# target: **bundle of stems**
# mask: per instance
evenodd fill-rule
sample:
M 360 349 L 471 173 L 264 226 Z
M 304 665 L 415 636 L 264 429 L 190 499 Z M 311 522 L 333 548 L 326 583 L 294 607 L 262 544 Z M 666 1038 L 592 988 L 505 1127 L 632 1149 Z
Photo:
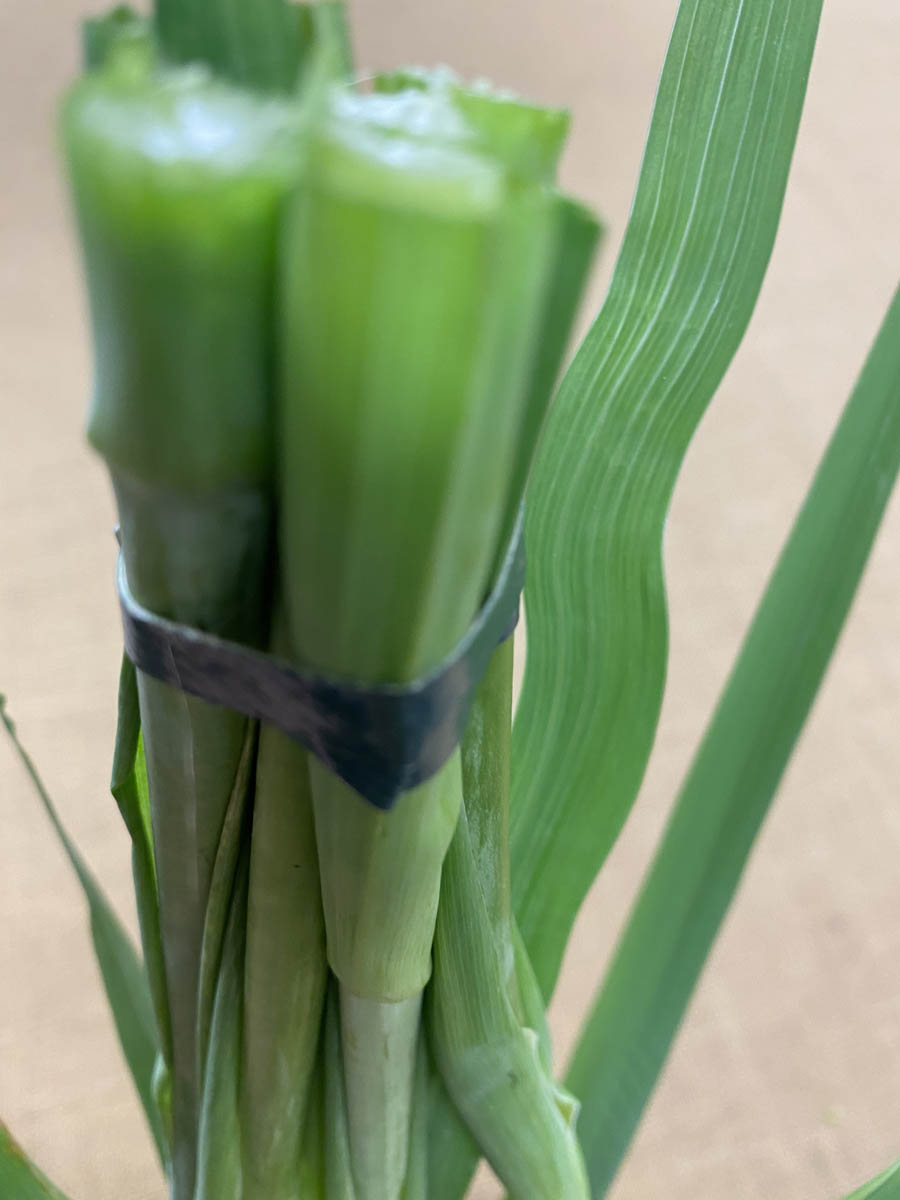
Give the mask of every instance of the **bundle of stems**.
M 553 1081 L 545 1007 L 578 903 L 609 851 L 639 785 L 659 711 L 666 655 L 666 611 L 660 552 L 667 507 L 690 437 L 744 332 L 773 246 L 822 0 L 682 0 L 666 59 L 632 213 L 607 300 L 566 373 L 529 473 L 599 226 L 553 183 L 568 117 L 438 71 L 402 69 L 353 83 L 344 10 L 333 1 L 158 0 L 150 18 L 122 6 L 84 26 L 85 74 L 65 99 L 63 137 L 84 251 L 97 363 L 89 436 L 108 464 L 119 510 L 126 581 L 158 638 L 168 628 L 171 663 L 123 661 L 111 789 L 129 831 L 144 962 L 69 837 L 0 699 L 0 720 L 34 785 L 88 901 L 93 942 L 121 1044 L 176 1200 L 460 1200 L 483 1154 L 515 1200 L 605 1196 L 660 1071 L 844 623 L 900 463 L 900 297 L 895 297 L 781 557 L 681 792 L 566 1075 L 583 1106 L 580 1153 L 575 1098 Z M 391 742 L 398 687 L 426 710 L 443 687 L 473 699 L 460 743 L 435 772 L 431 749 L 403 779 L 425 780 L 384 812 L 383 760 L 368 789 L 358 768 L 375 729 Z M 511 756 L 512 641 L 498 645 L 475 693 L 475 647 L 507 600 L 504 564 L 515 561 L 528 482 L 530 657 Z M 327 735 L 307 749 L 242 710 L 297 728 L 257 700 L 267 681 L 280 696 L 299 682 L 284 658 L 304 667 Z M 207 704 L 184 646 L 211 650 L 197 628 L 245 645 L 217 648 L 215 698 L 232 662 L 256 664 L 254 700 Z M 0 1194 L 45 1200 L 61 1196 L 0 1126 Z M 367 723 L 356 730 L 323 697 L 354 692 Z M 900 1178 L 896 1165 L 848 1197 L 886 1196 Z M 194 627 L 177 637 L 162 617 Z M 392 684 L 380 708 L 372 684 Z
M 63 132 L 88 281 L 97 370 L 88 435 L 109 466 L 119 513 L 123 557 L 132 594 L 157 615 L 286 657 L 329 677 L 363 683 L 409 683 L 436 667 L 462 638 L 491 587 L 516 521 L 531 459 L 599 232 L 595 219 L 553 185 L 569 118 L 437 71 L 388 73 L 365 90 L 353 85 L 339 6 L 159 0 L 149 21 L 120 8 L 86 28 L 87 70 L 64 102 Z M 145 961 L 158 964 L 153 989 L 161 1050 L 157 1094 L 168 1131 L 172 1200 L 287 1200 L 302 1197 L 408 1200 L 427 1196 L 441 1137 L 470 1135 L 517 1200 L 589 1196 L 570 1098 L 552 1081 L 541 997 L 511 916 L 508 826 L 512 657 L 510 640 L 498 649 L 476 698 L 463 744 L 435 775 L 382 812 L 284 734 L 140 673 L 136 680 L 149 798 L 152 864 L 142 873 Z

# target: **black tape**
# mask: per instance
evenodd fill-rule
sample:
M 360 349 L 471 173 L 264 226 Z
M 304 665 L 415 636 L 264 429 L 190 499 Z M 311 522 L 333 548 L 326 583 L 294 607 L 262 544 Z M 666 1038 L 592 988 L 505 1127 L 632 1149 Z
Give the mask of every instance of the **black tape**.
M 401 793 L 423 783 L 438 771 L 461 740 L 476 689 L 497 646 L 509 637 L 517 624 L 525 570 L 523 515 L 521 511 L 495 587 L 460 643 L 434 671 L 408 684 L 363 685 L 326 677 L 290 665 L 274 657 L 156 616 L 136 602 L 129 591 L 123 558 L 119 555 L 118 582 L 126 653 L 139 670 L 196 697 L 271 724 L 301 744 L 377 808 L 388 810 Z

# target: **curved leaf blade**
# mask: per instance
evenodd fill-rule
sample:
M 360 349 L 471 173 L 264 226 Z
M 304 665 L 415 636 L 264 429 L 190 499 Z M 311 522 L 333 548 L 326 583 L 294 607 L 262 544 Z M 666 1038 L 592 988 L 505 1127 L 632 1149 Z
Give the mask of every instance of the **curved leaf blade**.
M 900 294 L 898 290 L 776 567 L 692 766 L 573 1059 L 567 1083 L 583 1102 L 580 1127 L 595 1195 L 605 1194 L 657 1079 L 719 927 L 739 883 L 751 849 L 823 677 L 848 612 L 900 466 Z
M 870 1182 L 848 1196 L 845 1200 L 900 1200 L 900 1160 Z
M 772 249 L 802 106 L 822 0 L 682 0 L 666 57 L 631 217 L 606 303 L 567 372 L 547 424 L 529 489 L 527 614 L 529 639 L 526 673 L 514 731 L 512 828 L 513 884 L 517 917 L 545 996 L 550 996 L 574 916 L 625 820 L 639 787 L 656 729 L 665 676 L 668 629 L 660 543 L 671 494 L 688 443 L 748 324 Z
M 99 967 L 121 1046 L 157 1147 L 161 1162 L 166 1162 L 166 1144 L 161 1117 L 154 1098 L 153 1077 L 158 1051 L 158 1044 L 151 993 L 142 961 L 120 921 L 61 821 L 34 763 L 19 739 L 14 725 L 5 708 L 5 698 L 0 694 L 0 719 L 31 781 L 79 881 L 88 904 L 91 934 Z
M 0 1121 L 0 1197 L 10 1200 L 65 1200 L 63 1194 L 53 1186 L 31 1161 L 12 1137 L 5 1125 Z

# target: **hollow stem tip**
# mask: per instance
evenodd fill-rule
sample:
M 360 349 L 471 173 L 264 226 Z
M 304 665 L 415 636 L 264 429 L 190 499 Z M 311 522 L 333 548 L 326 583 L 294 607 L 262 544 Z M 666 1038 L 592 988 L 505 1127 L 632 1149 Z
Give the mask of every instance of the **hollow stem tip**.
M 271 532 L 271 462 L 274 360 L 275 252 L 281 201 L 296 179 L 299 163 L 297 113 L 286 103 L 263 100 L 217 81 L 204 68 L 163 69 L 145 41 L 111 37 L 98 67 L 71 88 L 62 112 L 62 133 L 85 259 L 96 362 L 89 436 L 110 467 L 116 490 L 129 583 L 140 602 L 164 615 L 240 641 L 259 641 L 266 629 L 266 570 Z M 198 1069 L 198 991 L 213 870 L 245 739 L 245 720 L 142 676 L 138 680 L 159 896 L 159 909 L 172 1035 L 173 1194 L 180 1200 L 193 1196 L 203 1076 Z
M 515 487 L 521 488 L 523 443 L 534 439 L 533 384 L 562 235 L 557 196 L 548 181 L 558 148 L 522 155 L 528 139 L 510 135 L 502 112 L 487 96 L 467 106 L 454 88 L 417 84 L 365 95 L 339 88 L 322 95 L 311 123 L 303 184 L 290 202 L 284 232 L 281 306 L 282 384 L 279 403 L 281 561 L 292 650 L 298 658 L 323 670 L 366 681 L 406 681 L 435 665 L 463 634 L 488 589 Z M 356 1184 L 372 1200 L 397 1200 L 403 1177 L 397 1139 L 407 1136 L 418 999 L 429 975 L 441 870 L 462 800 L 458 754 L 433 780 L 400 801 L 390 814 L 379 814 L 316 763 L 311 772 L 330 964 L 340 983 L 350 1151 Z M 508 115 L 520 120 L 522 107 L 509 102 Z M 390 1071 L 385 1070 L 385 1038 L 391 1044 Z

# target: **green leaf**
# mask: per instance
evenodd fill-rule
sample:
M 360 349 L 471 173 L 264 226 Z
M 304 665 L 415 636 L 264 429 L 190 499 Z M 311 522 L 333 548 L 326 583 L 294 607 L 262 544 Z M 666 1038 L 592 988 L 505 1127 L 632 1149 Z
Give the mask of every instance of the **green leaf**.
M 202 1080 L 210 1070 L 207 1059 L 211 1026 L 216 999 L 221 987 L 221 962 L 225 949 L 227 929 L 235 906 L 236 873 L 243 849 L 248 841 L 250 799 L 255 771 L 258 740 L 257 722 L 247 722 L 241 754 L 224 814 L 212 869 L 206 903 L 197 990 L 197 1038 L 196 1055 L 197 1077 Z M 243 930 L 246 937 L 246 916 Z
M 104 66 L 112 54 L 123 44 L 136 45 L 150 49 L 152 31 L 149 20 L 126 4 L 119 4 L 103 14 L 86 18 L 82 23 L 82 40 L 83 62 L 86 70 L 93 70 Z
M 324 77 L 335 79 L 349 79 L 353 71 L 353 51 L 346 3 L 342 0 L 310 0 L 312 2 L 288 6 L 293 10 L 305 11 L 309 22 L 310 34 L 305 50 L 301 55 L 301 64 L 305 72 L 316 69 L 313 64 L 318 55 L 318 68 L 324 68 Z
M 631 217 L 607 300 L 565 377 L 547 424 L 530 486 L 527 528 L 529 574 L 526 592 L 529 650 L 513 745 L 512 857 L 515 912 L 545 996 L 551 993 L 574 915 L 625 820 L 642 778 L 658 719 L 665 675 L 668 636 L 660 541 L 671 493 L 689 441 L 747 326 L 770 255 L 785 190 L 822 0 L 682 0 L 665 63 Z
M 488 588 L 506 510 L 559 243 L 558 205 L 548 188 L 516 179 L 504 156 L 460 140 L 459 123 L 447 98 L 425 92 L 400 96 L 331 95 L 311 133 L 306 163 L 316 187 L 298 189 L 285 220 L 281 306 L 283 355 L 279 411 L 281 569 L 292 653 L 318 670 L 360 679 L 403 681 L 434 667 L 463 635 Z M 431 780 L 400 797 L 390 813 L 379 812 L 314 759 L 310 769 L 329 962 L 341 985 L 341 1026 L 353 1175 L 360 1199 L 397 1193 L 403 1181 L 420 992 L 428 981 L 443 860 L 457 822 L 462 784 L 458 753 Z
M 436 1067 L 430 1059 L 429 1096 L 429 1121 L 428 1140 L 429 1200 L 460 1200 L 466 1194 L 481 1156 L 477 1145 L 454 1107 Z
M 545 1070 L 534 1031 L 523 1029 L 510 997 L 505 971 L 514 964 L 502 961 L 500 951 L 512 947 L 498 945 L 479 874 L 474 842 L 464 805 L 443 868 L 434 947 L 434 974 L 427 996 L 426 1024 L 430 1046 L 446 1088 L 490 1165 L 514 1198 L 537 1200 L 587 1200 L 590 1195 L 585 1165 L 570 1122 L 572 1106 L 564 1101 Z
M 297 39 L 297 22 L 285 0 L 256 0 L 251 4 L 243 0 L 155 0 L 154 11 L 157 32 L 164 54 L 174 62 L 205 62 L 219 74 L 244 86 L 264 90 L 289 90 L 296 78 L 300 46 Z
M 209 1028 L 200 1110 L 197 1156 L 196 1200 L 240 1200 L 242 1193 L 240 1098 L 241 1051 L 243 1032 L 243 985 L 249 867 L 249 849 L 245 843 L 231 881 L 213 1007 Z
M 172 62 L 205 62 L 220 76 L 257 91 L 288 92 L 295 87 L 300 73 L 309 68 L 316 52 L 323 52 L 329 62 L 329 72 L 341 77 L 349 76 L 352 66 L 352 51 L 344 0 L 319 0 L 309 3 L 295 3 L 289 0 L 164 0 L 154 0 L 155 27 L 163 54 Z M 116 20 L 117 9 L 108 22 Z
M 0 718 L 32 783 L 80 883 L 88 904 L 92 939 L 105 988 L 121 1045 L 162 1161 L 166 1161 L 167 1150 L 161 1117 L 154 1100 L 153 1078 L 158 1046 L 153 1007 L 147 976 L 140 958 L 125 930 L 64 827 L 32 760 L 20 741 L 5 707 L 5 698 L 0 694 Z
M 110 788 L 132 840 L 132 869 L 145 966 L 156 1018 L 156 1026 L 165 1063 L 170 1069 L 172 1064 L 171 1025 L 161 931 L 156 872 L 150 819 L 149 788 L 141 731 L 136 672 L 128 657 L 123 655 L 119 684 L 117 728 Z
M 874 1179 L 848 1196 L 845 1200 L 900 1200 L 900 1160 Z
M 305 1132 L 321 1113 L 314 1087 L 328 969 L 306 750 L 266 723 L 260 727 L 253 796 L 243 1002 L 243 1041 L 240 1079 L 243 1180 L 243 1200 L 291 1200 L 309 1193 L 297 1182 L 297 1164 L 303 1157 Z M 281 651 L 277 638 L 272 651 Z
M 0 1121 L 0 1197 L 10 1200 L 65 1200 L 64 1195 L 48 1181 L 14 1140 L 5 1125 Z
M 582 1100 L 581 1132 L 596 1196 L 603 1195 L 623 1155 L 656 1080 L 792 750 L 813 701 L 849 609 L 900 465 L 900 295 L 898 291 L 769 583 L 727 685 L 693 763 L 574 1058 L 568 1084 Z
M 401 1200 L 428 1200 L 429 1195 L 428 1174 L 429 1144 L 429 1076 L 430 1066 L 424 1032 L 420 1032 L 419 1044 L 416 1057 L 412 1112 L 407 1171 Z

